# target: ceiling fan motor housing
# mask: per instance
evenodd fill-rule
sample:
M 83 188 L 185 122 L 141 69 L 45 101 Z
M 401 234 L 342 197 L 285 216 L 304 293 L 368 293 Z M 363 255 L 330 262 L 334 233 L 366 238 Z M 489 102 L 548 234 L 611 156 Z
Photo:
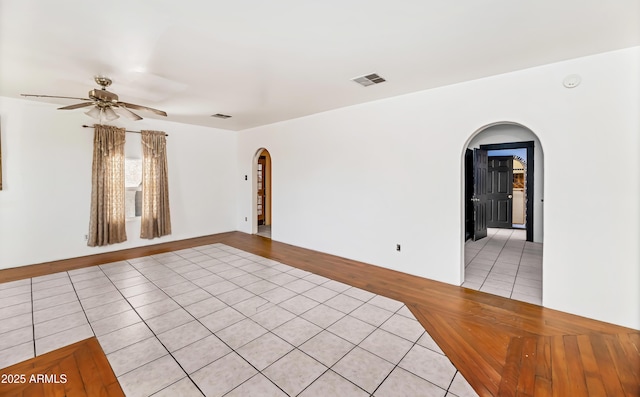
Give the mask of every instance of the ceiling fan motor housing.
M 99 89 L 94 89 L 90 91 L 89 92 L 89 96 L 92 100 L 96 101 L 105 102 L 114 102 L 114 103 L 118 101 L 118 96 L 115 94 L 105 90 Z

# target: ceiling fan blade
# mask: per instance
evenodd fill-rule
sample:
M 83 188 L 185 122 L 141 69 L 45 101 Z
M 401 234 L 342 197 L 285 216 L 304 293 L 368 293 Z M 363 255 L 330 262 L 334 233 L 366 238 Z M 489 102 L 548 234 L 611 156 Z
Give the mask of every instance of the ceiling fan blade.
M 94 102 L 85 102 L 87 103 L 82 103 L 71 105 L 66 106 L 58 108 L 58 110 L 71 110 L 86 107 L 95 105 L 92 103 Z
M 119 107 L 114 107 L 117 111 L 119 113 L 124 116 L 128 118 L 136 121 L 138 120 L 142 120 L 143 118 L 123 106 L 117 106 Z
M 150 111 L 159 115 L 163 116 L 167 116 L 166 112 L 148 107 L 122 102 L 117 102 L 118 105 L 122 107 L 134 109 L 139 110 L 143 110 Z
M 91 99 L 87 98 L 70 97 L 62 96 L 41 95 L 37 94 L 20 94 L 21 96 L 28 97 L 35 97 L 52 98 L 71 99 L 87 101 L 91 101 Z

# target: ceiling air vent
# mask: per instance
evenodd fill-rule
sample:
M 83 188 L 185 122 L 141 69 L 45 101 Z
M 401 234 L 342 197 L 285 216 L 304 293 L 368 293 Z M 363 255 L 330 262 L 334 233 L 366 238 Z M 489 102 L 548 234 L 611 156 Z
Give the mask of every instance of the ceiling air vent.
M 227 119 L 232 117 L 231 115 L 227 115 L 219 113 L 217 113 L 213 115 L 210 117 L 214 117 L 223 119 Z
M 375 74 L 371 74 L 351 79 L 353 81 L 361 85 L 366 87 L 372 85 L 381 83 L 386 81 L 386 80 L 377 74 L 373 73 Z

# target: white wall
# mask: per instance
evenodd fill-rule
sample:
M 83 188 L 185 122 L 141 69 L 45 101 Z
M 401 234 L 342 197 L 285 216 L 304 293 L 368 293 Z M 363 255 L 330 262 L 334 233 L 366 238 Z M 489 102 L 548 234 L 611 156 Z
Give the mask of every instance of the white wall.
M 93 254 L 235 230 L 236 193 L 235 189 L 237 136 L 233 132 L 148 119 L 136 122 L 117 120 L 115 124 L 136 130 L 147 129 L 167 131 L 170 199 L 173 235 L 151 240 L 140 240 L 139 219 L 127 223 L 128 242 L 97 248 L 88 247 L 83 237 L 88 232 L 90 201 L 93 130 L 81 128 L 81 124 L 90 124 L 91 120 L 80 111 L 57 111 L 54 105 L 39 102 L 0 98 L 0 127 L 3 156 L 3 189 L 0 193 L 0 269 Z M 126 153 L 132 158 L 140 155 L 140 134 L 127 134 Z
M 252 161 L 257 148 L 266 147 L 272 155 L 273 205 L 272 239 L 382 266 L 453 284 L 460 284 L 462 277 L 462 155 L 474 131 L 496 122 L 509 121 L 525 125 L 537 134 L 544 149 L 544 306 L 640 329 L 640 228 L 638 204 L 640 200 L 639 132 L 640 85 L 638 81 L 640 47 L 559 63 L 341 109 L 240 132 L 238 149 L 239 229 L 251 233 L 251 223 L 243 220 L 252 214 L 251 180 L 244 182 L 244 174 L 252 175 Z M 573 173 L 571 184 L 584 190 L 583 199 L 576 203 L 567 199 L 571 191 L 566 170 L 572 168 L 577 156 L 582 156 L 580 172 Z M 577 72 L 584 80 L 578 88 L 566 89 L 561 85 L 564 77 Z M 402 243 L 402 252 L 395 252 L 396 243 Z
M 507 124 L 499 124 L 482 130 L 475 135 L 469 143 L 468 148 L 479 148 L 480 145 L 501 143 L 534 141 L 534 186 L 533 207 L 534 242 L 543 243 L 544 228 L 544 207 L 543 203 L 544 195 L 544 160 L 543 149 L 537 136 L 531 131 L 519 125 Z
M 169 176 L 174 235 L 150 241 L 138 239 L 135 221 L 128 226 L 129 242 L 104 248 L 88 248 L 83 238 L 88 228 L 92 134 L 79 126 L 88 120 L 81 112 L 54 111 L 55 106 L 37 102 L 0 98 L 0 130 L 2 137 L 4 190 L 0 192 L 0 269 L 239 229 L 250 233 L 252 208 L 252 164 L 257 148 L 266 147 L 272 155 L 273 239 L 322 251 L 453 284 L 460 284 L 463 276 L 462 155 L 474 131 L 496 122 L 509 121 L 525 125 L 536 133 L 544 150 L 544 306 L 640 329 L 640 228 L 639 93 L 640 47 L 554 64 L 332 111 L 237 133 L 152 120 L 128 123 L 126 127 L 159 129 L 169 132 Z M 572 183 L 584 191 L 581 201 L 568 201 L 567 169 L 572 169 L 579 155 L 581 170 L 572 174 Z M 578 88 L 566 89 L 561 83 L 564 76 L 578 72 L 584 80 Z M 395 244 L 402 244 L 402 252 L 395 252 Z

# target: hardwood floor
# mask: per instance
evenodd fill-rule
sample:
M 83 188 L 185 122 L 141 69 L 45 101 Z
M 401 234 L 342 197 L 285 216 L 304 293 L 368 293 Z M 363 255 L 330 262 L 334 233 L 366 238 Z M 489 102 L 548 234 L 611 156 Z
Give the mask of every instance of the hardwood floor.
M 2 374 L 13 375 L 25 375 L 23 383 L 21 378 L 17 383 L 6 383 L 0 384 L 0 395 L 8 397 L 28 396 L 33 397 L 65 396 L 74 397 L 90 397 L 97 396 L 114 397 L 125 396 L 97 339 L 93 337 L 42 355 L 2 370 Z
M 387 269 L 297 247 L 238 232 L 222 234 L 98 255 L 0 271 L 0 283 L 38 275 L 219 242 L 404 302 L 480 396 L 619 396 L 640 397 L 640 331 L 622 327 L 480 292 L 433 281 Z

